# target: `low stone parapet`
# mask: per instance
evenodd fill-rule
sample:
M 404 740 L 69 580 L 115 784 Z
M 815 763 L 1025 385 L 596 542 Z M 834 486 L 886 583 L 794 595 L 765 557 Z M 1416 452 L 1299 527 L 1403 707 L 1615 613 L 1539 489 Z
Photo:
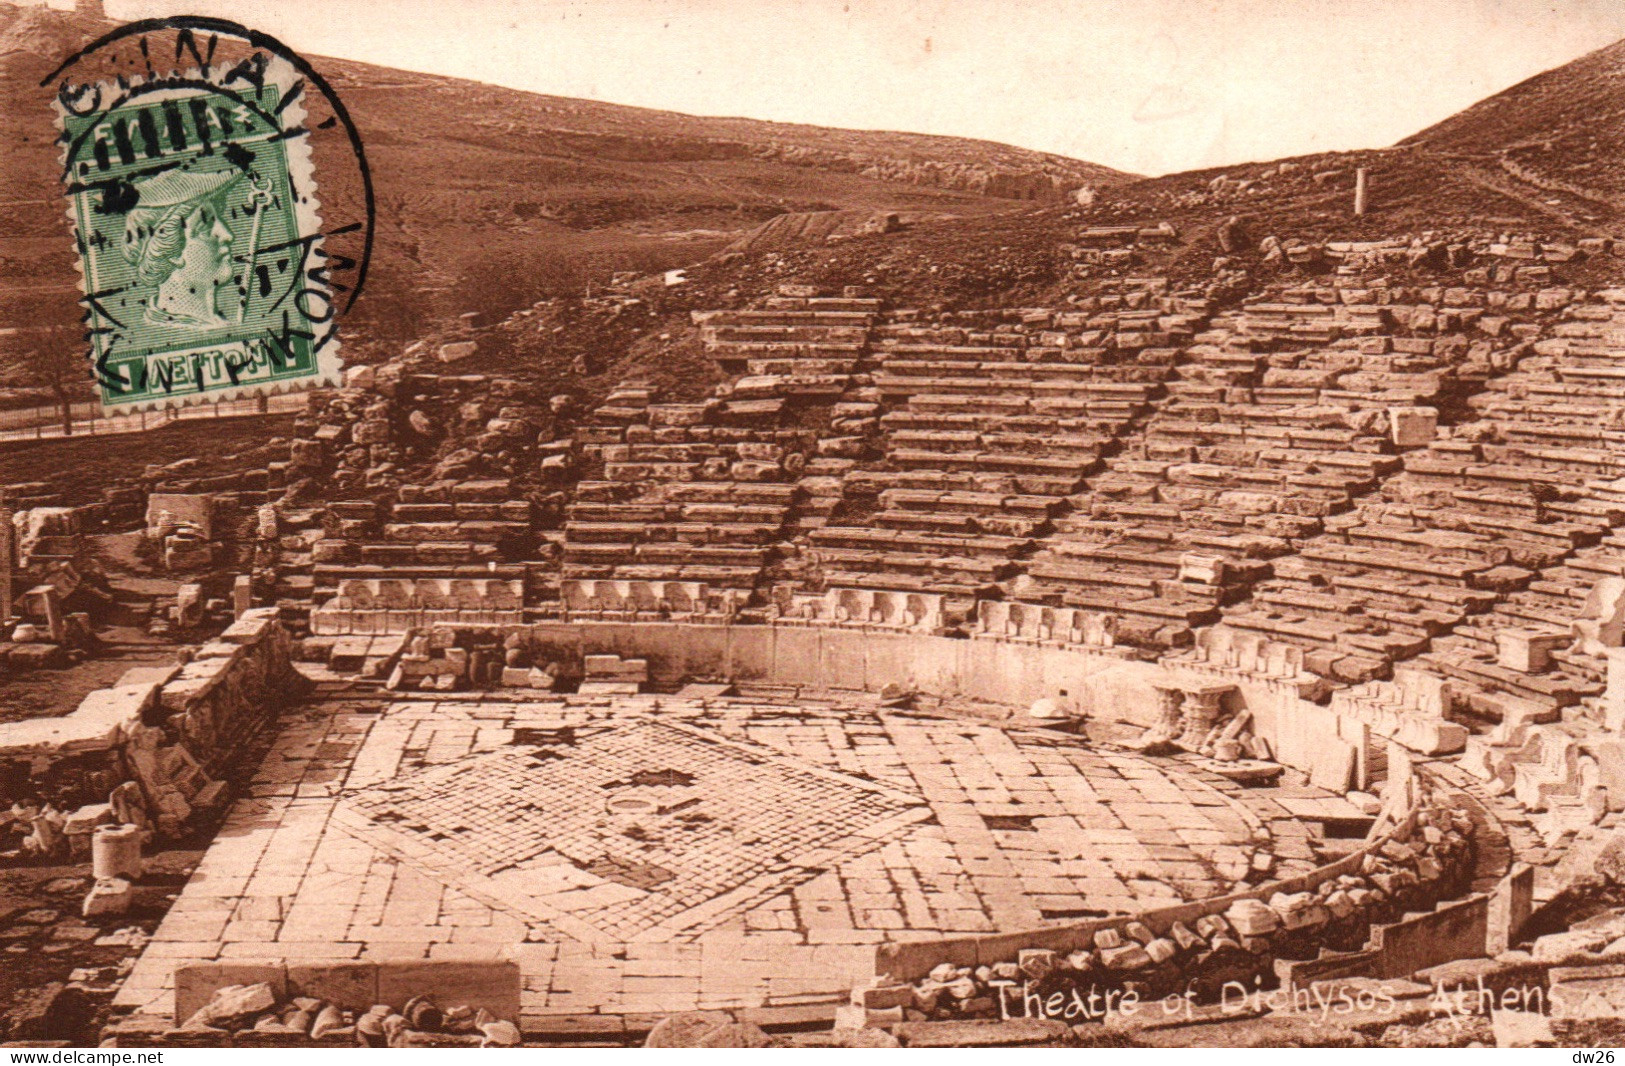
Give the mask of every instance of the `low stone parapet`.
M 1433 912 L 1434 903 L 1451 898 L 1469 879 L 1473 864 L 1472 820 L 1442 795 L 1431 795 L 1354 853 L 1311 872 L 1235 894 L 1129 915 L 1069 925 L 986 936 L 885 944 L 876 951 L 876 986 L 854 992 L 854 1004 L 878 1012 L 905 1007 L 957 1016 L 1052 1015 L 1047 1004 L 1057 1001 L 1063 1011 L 1072 1003 L 1071 992 L 1099 993 L 1098 1005 L 1133 988 L 1138 997 L 1190 994 L 1198 1002 L 1218 998 L 1226 982 L 1269 981 L 1278 960 L 1312 962 L 1326 949 L 1347 953 L 1366 947 L 1371 957 L 1346 956 L 1363 976 L 1388 976 L 1416 962 L 1406 973 L 1457 957 L 1485 953 L 1488 899 L 1479 895 Z M 1068 1021 L 1101 1020 L 1109 1006 L 1093 1016 L 1066 1016 Z M 1432 911 L 1428 920 L 1405 918 L 1415 911 Z
M 742 598 L 733 594 L 734 590 L 714 591 L 704 582 L 669 580 L 594 579 L 564 579 L 560 585 L 560 613 L 563 618 L 634 621 L 693 620 L 708 615 L 726 615 L 743 605 Z
M 1392 682 L 1375 681 L 1350 689 L 1339 690 L 1333 694 L 1331 704 L 1333 712 L 1364 722 L 1375 735 L 1391 739 L 1414 751 L 1427 755 L 1444 755 L 1462 751 L 1468 741 L 1468 728 L 1446 718 L 1450 703 L 1446 681 L 1423 670 L 1399 667 Z
M 832 625 L 900 631 L 935 633 L 943 627 L 945 618 L 942 595 L 930 593 L 852 588 L 831 588 L 820 594 L 794 594 L 780 598 L 776 604 L 775 625 Z
M 1015 602 L 981 601 L 978 605 L 974 638 L 1034 643 L 1082 646 L 1097 649 L 1110 649 L 1116 647 L 1117 616 L 1102 612 Z
M 176 969 L 174 1016 L 138 1013 L 108 1025 L 102 1037 L 119 1047 L 196 1047 L 513 1046 L 484 1029 L 495 1021 L 507 1024 L 512 1042 L 517 1044 L 522 974 L 517 963 L 506 960 L 475 961 L 410 959 L 367 961 L 304 961 L 274 960 L 194 963 Z
M 132 817 L 132 803 L 159 832 L 176 833 L 196 809 L 214 807 L 224 799 L 218 772 L 242 751 L 247 740 L 304 688 L 304 680 L 291 665 L 291 640 L 276 619 L 275 607 L 249 610 L 181 667 L 131 670 L 121 684 L 87 694 L 75 711 L 60 717 L 29 720 L 8 725 L 0 742 L 0 767 L 40 792 L 82 804 L 107 804 Z M 39 818 L 67 821 L 70 809 L 54 814 L 41 811 Z
M 1226 677 L 1244 677 L 1290 688 L 1295 695 L 1308 700 L 1322 699 L 1330 689 L 1330 683 L 1304 668 L 1304 648 L 1282 642 L 1269 640 L 1256 633 L 1220 626 L 1202 628 L 1196 632 L 1193 645 L 1189 650 L 1166 658 L 1169 664 L 1195 673 Z

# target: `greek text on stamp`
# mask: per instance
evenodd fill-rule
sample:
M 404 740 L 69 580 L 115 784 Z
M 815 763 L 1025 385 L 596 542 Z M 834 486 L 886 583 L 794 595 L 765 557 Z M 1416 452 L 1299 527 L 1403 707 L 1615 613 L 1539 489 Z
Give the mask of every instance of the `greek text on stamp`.
M 105 408 L 127 408 L 218 400 L 333 381 L 339 367 L 333 331 L 320 328 L 334 316 L 320 246 L 318 207 L 299 100 L 303 84 L 274 61 L 264 70 L 237 71 L 216 82 L 194 72 L 130 86 L 102 81 L 58 102 L 69 210 L 83 274 L 87 327 L 97 387 Z

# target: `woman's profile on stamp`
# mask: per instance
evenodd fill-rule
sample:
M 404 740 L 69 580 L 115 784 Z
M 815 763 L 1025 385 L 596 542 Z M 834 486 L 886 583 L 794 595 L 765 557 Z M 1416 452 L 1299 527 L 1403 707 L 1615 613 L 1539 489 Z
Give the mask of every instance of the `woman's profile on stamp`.
M 154 289 L 143 314 L 151 323 L 191 330 L 212 330 L 232 324 L 217 307 L 217 286 L 233 280 L 232 246 L 235 238 L 225 218 L 224 194 L 246 175 L 238 168 L 199 171 L 182 167 L 131 182 L 138 198 L 126 217 L 122 254 L 135 269 L 137 283 Z

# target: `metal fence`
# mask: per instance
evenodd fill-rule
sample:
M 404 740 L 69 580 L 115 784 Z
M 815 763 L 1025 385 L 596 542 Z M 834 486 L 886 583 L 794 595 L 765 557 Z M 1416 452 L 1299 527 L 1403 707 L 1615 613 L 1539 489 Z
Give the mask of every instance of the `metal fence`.
M 259 400 L 249 399 L 128 414 L 109 414 L 96 402 L 77 403 L 70 406 L 71 432 L 64 432 L 61 408 L 54 406 L 0 412 L 0 441 L 34 440 L 140 432 L 184 420 L 230 418 L 298 412 L 306 409 L 307 393 L 269 395 L 263 408 Z

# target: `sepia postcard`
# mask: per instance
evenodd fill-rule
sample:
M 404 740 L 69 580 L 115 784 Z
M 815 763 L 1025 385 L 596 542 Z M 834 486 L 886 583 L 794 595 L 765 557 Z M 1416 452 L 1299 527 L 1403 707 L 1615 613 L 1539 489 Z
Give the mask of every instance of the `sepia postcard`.
M 723 1048 L 1564 1048 L 1602 1065 L 1625 1038 L 1625 6 L 1608 0 L 963 0 L 0 0 L 0 1056 L 10 1063 L 141 1065 L 274 1048 Z

